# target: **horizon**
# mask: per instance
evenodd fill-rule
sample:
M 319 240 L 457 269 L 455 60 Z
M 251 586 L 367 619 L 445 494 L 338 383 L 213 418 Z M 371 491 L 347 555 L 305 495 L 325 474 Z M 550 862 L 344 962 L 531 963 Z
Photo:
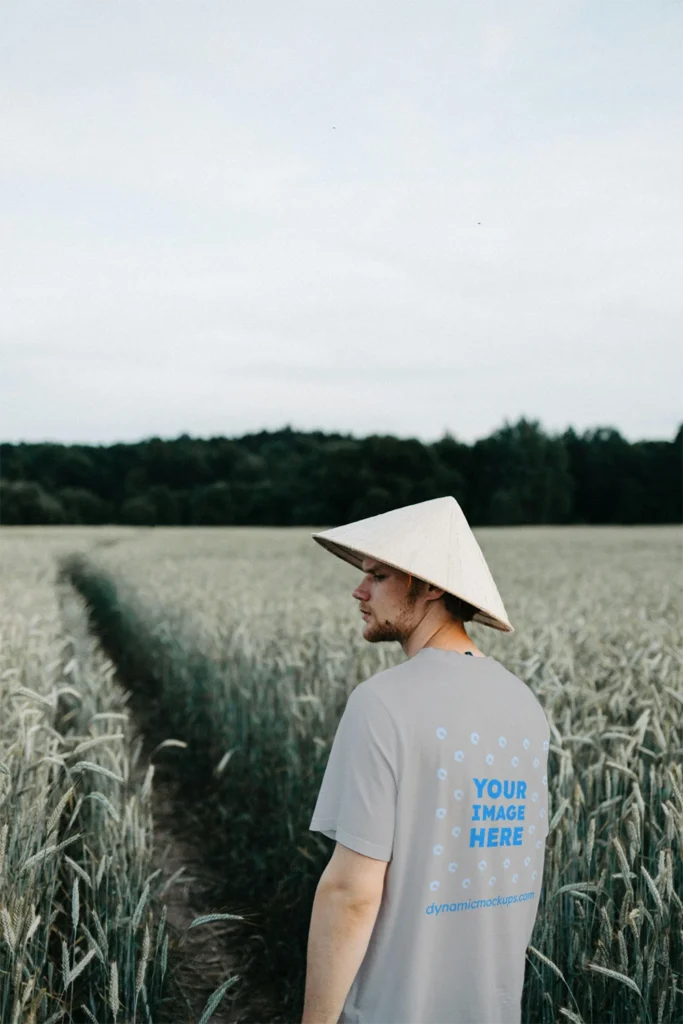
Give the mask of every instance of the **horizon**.
M 265 428 L 246 431 L 241 434 L 218 434 L 196 435 L 185 431 L 172 436 L 150 435 L 132 439 L 122 439 L 86 441 L 65 441 L 58 439 L 16 440 L 0 439 L 0 445 L 61 445 L 67 447 L 111 447 L 117 445 L 136 445 L 156 441 L 171 443 L 187 438 L 191 441 L 207 442 L 218 439 L 236 441 L 261 434 L 277 434 L 287 432 L 306 435 L 320 433 L 326 436 L 340 436 L 346 439 L 360 441 L 372 437 L 389 437 L 402 441 L 415 440 L 424 445 L 431 445 L 447 438 L 471 447 L 478 441 L 484 440 L 503 429 L 517 426 L 519 421 L 506 421 L 486 434 L 467 442 L 447 429 L 439 436 L 427 439 L 414 434 L 399 435 L 394 433 L 378 432 L 361 433 L 341 430 L 316 428 L 298 428 L 289 423 L 279 427 Z M 547 437 L 560 437 L 571 428 L 578 437 L 599 431 L 615 431 L 629 444 L 656 442 L 674 442 L 678 434 L 683 428 L 683 417 L 670 437 L 647 437 L 629 438 L 615 425 L 601 423 L 579 429 L 570 424 L 562 430 L 552 431 L 546 429 L 543 423 L 531 417 L 519 417 L 529 423 L 535 423 L 542 434 Z

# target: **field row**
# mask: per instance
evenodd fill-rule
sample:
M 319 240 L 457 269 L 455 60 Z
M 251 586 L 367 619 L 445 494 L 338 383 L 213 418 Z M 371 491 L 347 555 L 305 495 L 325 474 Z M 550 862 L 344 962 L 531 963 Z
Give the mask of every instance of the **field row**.
M 124 694 L 115 681 L 115 668 L 88 631 L 85 603 L 71 586 L 57 585 L 55 557 L 71 547 L 71 539 L 42 535 L 40 540 L 22 537 L 3 538 L 2 577 L 3 602 L 0 628 L 0 1019 L 8 1024 L 157 1021 L 175 1019 L 182 998 L 168 966 L 177 944 L 168 931 L 160 877 L 152 862 L 153 833 L 151 803 L 154 769 L 141 759 L 141 742 L 135 739 Z

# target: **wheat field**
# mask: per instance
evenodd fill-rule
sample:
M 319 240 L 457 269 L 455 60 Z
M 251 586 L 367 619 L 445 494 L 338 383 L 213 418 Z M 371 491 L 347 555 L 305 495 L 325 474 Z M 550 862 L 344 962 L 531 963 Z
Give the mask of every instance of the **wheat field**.
M 124 1024 L 169 1019 L 169 1013 L 159 1015 L 167 984 L 169 941 L 163 896 L 152 860 L 153 827 L 150 802 L 154 769 L 140 760 L 141 743 L 134 737 L 124 692 L 115 680 L 115 668 L 89 631 L 84 602 L 72 587 L 57 583 L 56 559 L 73 550 L 74 536 L 69 530 L 2 531 L 0 567 L 2 602 L 0 606 L 0 1020 L 5 1024 L 108 1022 Z M 122 531 L 106 530 L 107 541 L 115 539 Z
M 215 903 L 245 917 L 243 972 L 251 985 L 273 989 L 272 1021 L 295 1021 L 302 995 L 305 941 L 315 885 L 332 849 L 329 841 L 307 829 L 336 725 L 350 690 L 369 674 L 404 658 L 398 646 L 364 643 L 352 591 L 359 573 L 312 544 L 309 531 L 281 529 L 17 529 L 2 530 L 8 611 L 3 611 L 0 759 L 11 773 L 0 777 L 0 834 L 27 837 L 8 845 L 13 870 L 0 875 L 2 1020 L 22 1020 L 40 981 L 51 992 L 30 1012 L 42 1023 L 66 1001 L 73 1020 L 76 991 L 110 1006 L 112 962 L 116 964 L 129 1020 L 163 996 L 163 927 L 151 915 L 163 913 L 151 896 L 154 868 L 149 859 L 151 773 L 130 767 L 136 753 L 117 717 L 122 686 L 131 690 L 155 741 L 176 740 L 169 753 L 203 828 L 207 855 L 220 865 L 226 882 Z M 475 529 L 516 632 L 507 636 L 473 623 L 467 628 L 477 645 L 521 677 L 539 697 L 552 728 L 549 770 L 550 827 L 540 908 L 527 956 L 523 1021 L 670 1023 L 683 1021 L 683 588 L 680 531 L 677 527 Z M 49 845 L 59 800 L 76 783 L 81 817 L 87 800 L 89 847 L 56 849 L 37 871 L 24 863 Z M 124 789 L 101 770 L 138 782 Z M 92 908 L 110 945 L 106 953 Z M 85 632 L 83 608 L 90 609 L 90 633 Z M 119 917 L 115 899 L 126 881 Z M 32 730 L 19 746 L 18 727 Z

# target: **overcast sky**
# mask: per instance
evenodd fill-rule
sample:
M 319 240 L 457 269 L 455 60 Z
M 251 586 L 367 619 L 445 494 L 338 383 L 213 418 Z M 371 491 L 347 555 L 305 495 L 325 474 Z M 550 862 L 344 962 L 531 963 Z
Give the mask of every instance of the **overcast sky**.
M 523 415 L 552 431 L 612 425 L 630 440 L 672 438 L 683 417 L 682 278 L 683 87 L 681 73 L 683 5 L 665 0 L 501 0 L 313 0 L 162 0 L 3 1 L 0 6 L 1 436 L 4 440 L 114 441 L 161 437 L 229 435 L 278 426 L 437 438 L 446 430 L 468 443 Z

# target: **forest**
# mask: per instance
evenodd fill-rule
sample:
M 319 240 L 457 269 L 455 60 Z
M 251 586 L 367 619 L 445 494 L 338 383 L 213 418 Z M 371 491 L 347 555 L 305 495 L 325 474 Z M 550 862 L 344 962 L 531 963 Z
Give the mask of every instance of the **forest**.
M 433 443 L 380 435 L 357 438 L 347 434 L 297 431 L 291 428 L 248 434 L 235 439 L 220 436 L 199 440 L 184 434 L 175 439 L 150 438 L 139 442 L 95 445 L 46 443 L 0 443 L 0 521 L 5 525 L 72 524 L 76 525 L 119 524 L 152 526 L 293 525 L 318 526 L 350 522 L 401 506 L 448 494 L 455 496 L 472 526 L 564 524 L 669 524 L 683 521 L 683 422 L 672 441 L 627 441 L 612 427 L 598 427 L 579 434 L 572 428 L 556 435 L 545 433 L 538 421 L 522 418 L 469 445 L 448 434 Z

